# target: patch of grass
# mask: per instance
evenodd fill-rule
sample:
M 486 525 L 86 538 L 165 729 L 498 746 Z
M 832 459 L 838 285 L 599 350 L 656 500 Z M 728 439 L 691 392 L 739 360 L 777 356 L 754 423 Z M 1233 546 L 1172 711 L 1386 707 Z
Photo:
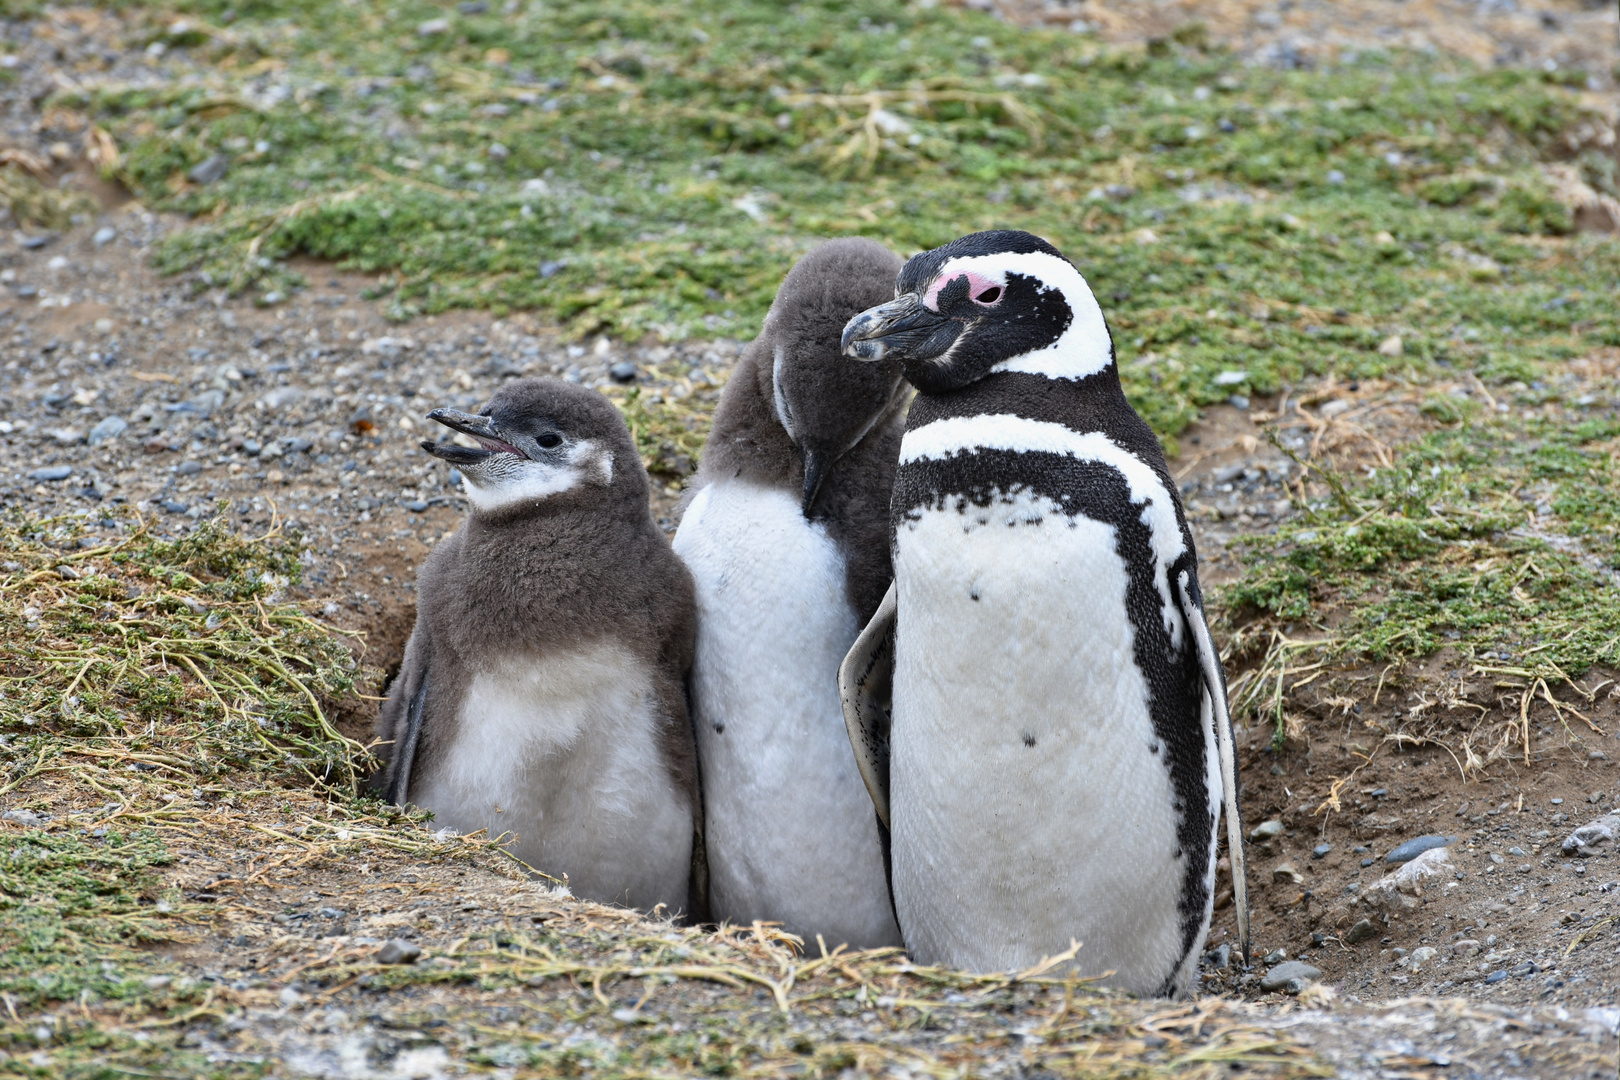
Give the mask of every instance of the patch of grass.
M 537 309 L 575 334 L 752 336 L 789 262 L 816 238 L 861 233 L 910 253 L 984 227 L 1022 227 L 1048 236 L 1083 266 L 1113 320 L 1130 395 L 1164 437 L 1173 436 L 1204 404 L 1331 370 L 1349 377 L 1427 368 L 1440 359 L 1498 377 L 1503 354 L 1532 369 L 1595 340 L 1620 341 L 1613 282 L 1620 281 L 1620 256 L 1611 244 L 1570 248 L 1547 242 L 1570 227 L 1536 166 L 1585 116 L 1574 92 L 1533 72 L 1476 70 L 1454 59 L 1372 54 L 1334 71 L 1278 72 L 1249 68 L 1191 38 L 1146 52 L 1106 48 L 1072 34 L 1024 30 L 972 13 L 879 0 L 807 0 L 786 7 L 733 0 L 532 3 L 473 14 L 426 2 L 244 4 L 191 0 L 183 33 L 152 17 L 145 34 L 207 62 L 201 79 L 160 88 L 105 86 L 60 102 L 86 111 L 124 146 L 123 176 L 147 203 L 199 217 L 159 252 L 163 268 L 272 302 L 299 284 L 283 260 L 300 252 L 391 277 L 386 307 L 399 318 L 454 306 Z M 223 179 L 199 184 L 190 170 L 216 156 L 229 165 Z M 1584 288 L 1581 303 L 1549 310 L 1546 302 Z M 1405 347 L 1395 356 L 1376 347 L 1398 333 Z
M 189 994 L 166 984 L 156 993 L 141 980 L 153 965 L 140 946 L 185 937 L 199 910 L 162 884 L 156 869 L 172 862 L 162 826 L 199 819 L 129 788 L 135 777 L 182 781 L 182 788 L 318 785 L 334 797 L 356 799 L 366 754 L 325 720 L 323 705 L 352 692 L 356 662 L 340 635 L 283 598 L 300 570 L 297 536 L 239 537 L 215 518 L 179 540 L 165 540 L 129 517 L 114 538 L 87 540 L 89 521 L 81 517 L 0 522 L 0 641 L 0 792 L 11 815 L 0 831 L 0 989 L 12 1009 L 88 997 L 183 1005 Z
M 85 221 L 95 210 L 94 202 L 81 192 L 48 185 L 27 169 L 18 164 L 0 165 L 0 204 L 8 210 L 15 221 L 29 228 L 64 229 L 82 217 Z
M 1620 665 L 1620 420 L 1601 417 L 1573 424 L 1544 419 L 1479 419 L 1421 438 L 1365 483 L 1344 485 L 1342 499 L 1314 502 L 1303 517 L 1269 536 L 1248 541 L 1246 575 L 1220 593 L 1240 653 L 1264 645 L 1268 656 L 1237 697 L 1242 705 L 1276 723 L 1277 739 L 1283 738 L 1282 672 L 1302 658 L 1333 663 L 1405 661 L 1451 648 L 1461 669 L 1523 687 L 1569 684 L 1597 665 Z

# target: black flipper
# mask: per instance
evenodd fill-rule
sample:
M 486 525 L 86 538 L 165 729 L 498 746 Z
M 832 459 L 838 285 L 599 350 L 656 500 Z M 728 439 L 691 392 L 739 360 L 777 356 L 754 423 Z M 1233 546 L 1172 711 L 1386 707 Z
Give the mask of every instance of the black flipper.
M 880 823 L 886 834 L 890 828 L 889 797 L 890 737 L 896 613 L 896 590 L 892 583 L 876 612 L 847 654 L 839 670 L 839 686 L 846 726 L 860 774 L 872 799 Z
M 1246 964 L 1250 956 L 1250 932 L 1243 830 L 1238 804 L 1235 744 L 1223 671 L 1203 611 L 1192 591 L 1190 577 L 1184 570 L 1177 579 L 1179 605 L 1197 651 L 1211 705 L 1221 772 L 1229 853 L 1238 925 L 1239 948 Z
M 386 795 L 388 802 L 401 806 L 406 805 L 414 761 L 419 743 L 426 697 L 429 683 L 428 666 L 424 663 L 420 678 L 409 703 L 403 733 L 396 732 L 396 750 L 393 769 Z
M 687 908 L 685 922 L 690 925 L 707 925 L 712 923 L 709 866 L 706 850 L 706 816 L 703 798 L 701 760 L 694 754 L 695 781 L 693 794 L 694 806 L 694 820 L 693 843 L 690 866 Z M 683 679 L 683 694 L 686 705 L 689 728 L 696 725 L 689 671 Z

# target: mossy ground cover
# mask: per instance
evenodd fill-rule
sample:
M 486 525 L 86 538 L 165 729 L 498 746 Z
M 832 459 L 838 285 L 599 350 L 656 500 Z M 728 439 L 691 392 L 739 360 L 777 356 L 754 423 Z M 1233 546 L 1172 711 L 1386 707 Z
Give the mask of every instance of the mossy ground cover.
M 100 520 L 83 515 L 43 520 L 12 519 L 0 525 L 0 789 L 8 814 L 0 851 L 0 990 L 11 1019 L 55 1001 L 116 1001 L 137 1008 L 176 1009 L 201 995 L 143 981 L 163 969 L 143 947 L 187 937 L 201 910 L 163 882 L 161 870 L 175 861 L 164 829 L 185 824 L 207 829 L 209 808 L 292 782 L 354 799 L 365 753 L 328 724 L 321 707 L 351 692 L 355 659 L 337 634 L 285 599 L 284 590 L 298 577 L 299 549 L 290 537 L 241 538 L 214 521 L 179 539 L 163 539 L 129 516 Z M 204 814 L 171 808 L 178 790 L 195 794 Z
M 1444 647 L 1453 650 L 1459 671 L 1518 682 L 1527 692 L 1570 683 L 1596 665 L 1620 667 L 1620 537 L 1614 505 L 1620 491 L 1619 422 L 1610 414 L 1583 419 L 1471 415 L 1404 448 L 1392 465 L 1359 482 L 1325 474 L 1300 519 L 1246 544 L 1247 573 L 1221 593 L 1237 655 L 1264 645 L 1267 660 L 1239 700 L 1272 718 L 1283 737 L 1282 683 L 1294 672 L 1313 669 L 1325 660 L 1380 663 L 1426 656 Z M 1559 716 L 1590 735 L 1574 711 Z M 1472 766 L 1485 763 L 1467 742 Z M 1499 758 L 1506 745 L 1490 745 Z
M 1603 121 L 1583 103 L 1581 72 L 1484 71 L 1447 57 L 1367 53 L 1330 70 L 1282 72 L 1241 65 L 1191 30 L 1147 51 L 1112 48 L 1073 34 L 1023 30 L 969 12 L 880 2 L 702 3 L 254 5 L 192 4 L 147 22 L 151 42 L 207 59 L 207 76 L 158 91 L 108 86 L 64 98 L 123 147 L 121 175 L 148 202 L 197 216 L 157 256 L 164 268 L 272 303 L 299 284 L 283 260 L 306 253 L 380 275 L 375 297 L 401 318 L 462 304 L 538 310 L 575 335 L 751 335 L 790 261 L 818 237 L 862 233 L 911 252 L 983 227 L 1022 227 L 1049 237 L 1081 264 L 1109 313 L 1129 394 L 1169 447 L 1200 408 L 1235 394 L 1266 394 L 1313 377 L 1396 379 L 1413 386 L 1466 373 L 1510 399 L 1543 386 L 1568 360 L 1620 343 L 1620 244 L 1572 234 L 1571 210 L 1555 199 L 1545 166 L 1559 160 L 1597 190 L 1615 193 L 1614 158 L 1596 145 Z M 1598 586 L 1613 550 L 1561 551 L 1515 527 L 1513 493 L 1586 459 L 1599 437 L 1483 424 L 1441 397 L 1427 409 L 1458 427 L 1410 451 L 1397 467 L 1256 552 L 1252 575 L 1229 594 L 1235 607 L 1325 626 L 1324 604 L 1355 609 L 1332 620 L 1335 656 L 1376 660 L 1424 654 L 1451 640 L 1472 651 L 1534 656 L 1534 680 L 1573 674 L 1605 660 L 1612 596 Z M 636 397 L 622 401 L 644 445 L 695 451 L 707 418 L 675 403 Z M 1602 501 L 1561 500 L 1558 523 L 1579 545 L 1607 535 Z
M 1552 249 L 1542 240 L 1572 227 L 1537 166 L 1551 154 L 1575 158 L 1591 184 L 1613 190 L 1613 160 L 1585 144 L 1599 128 L 1564 74 L 1477 70 L 1447 58 L 1368 54 L 1334 71 L 1280 72 L 1243 66 L 1191 33 L 1150 52 L 1108 48 L 1078 35 L 1019 29 L 973 13 L 883 2 L 532 3 L 450 7 L 427 3 L 229 4 L 196 1 L 147 13 L 145 38 L 207 61 L 204 76 L 157 89 L 106 85 L 55 100 L 112 134 L 122 152 L 120 175 L 147 203 L 198 217 L 159 254 L 162 267 L 271 302 L 297 285 L 283 259 L 300 252 L 383 275 L 377 294 L 400 317 L 462 305 L 539 310 L 574 334 L 751 336 L 788 264 L 817 237 L 863 233 L 909 253 L 984 227 L 1023 227 L 1050 237 L 1086 270 L 1112 318 L 1132 398 L 1167 439 L 1202 405 L 1330 370 L 1353 376 L 1460 362 L 1490 377 L 1523 376 L 1594 341 L 1620 340 L 1609 283 L 1620 276 L 1614 248 Z M 1376 351 L 1394 333 L 1403 336 L 1401 356 Z

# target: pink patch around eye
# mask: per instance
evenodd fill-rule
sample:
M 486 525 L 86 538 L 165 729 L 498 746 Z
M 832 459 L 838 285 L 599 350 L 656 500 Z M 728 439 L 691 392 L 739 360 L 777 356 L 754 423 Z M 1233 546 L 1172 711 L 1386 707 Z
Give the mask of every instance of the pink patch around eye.
M 938 294 L 946 286 L 964 277 L 968 279 L 969 297 L 977 298 L 988 291 L 994 290 L 984 303 L 993 303 L 1001 296 L 1004 289 L 1003 283 L 976 272 L 966 272 L 949 272 L 936 278 L 925 294 L 922 302 L 924 307 L 934 311 L 938 311 Z

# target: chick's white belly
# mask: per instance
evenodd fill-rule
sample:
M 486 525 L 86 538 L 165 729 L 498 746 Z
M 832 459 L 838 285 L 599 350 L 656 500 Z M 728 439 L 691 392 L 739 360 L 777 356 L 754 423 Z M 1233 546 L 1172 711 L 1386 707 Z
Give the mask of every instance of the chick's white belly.
M 860 948 L 899 943 L 890 907 L 872 804 L 856 769 L 842 715 L 837 682 L 838 666 L 860 629 L 846 597 L 844 558 L 823 527 L 805 519 L 797 500 L 784 490 L 722 480 L 705 487 L 693 501 L 676 536 L 675 549 L 693 573 L 698 607 L 698 632 L 691 684 L 703 787 L 713 917 L 745 925 L 755 919 L 781 921 L 790 932 Z
M 487 829 L 491 837 L 513 833 L 512 852 L 534 869 L 568 880 L 574 895 L 648 909 L 662 902 L 674 910 L 686 909 L 693 822 L 690 795 L 675 782 L 661 752 L 662 708 L 653 690 L 653 670 L 618 643 L 608 641 L 570 654 L 507 658 L 476 675 L 461 704 L 456 739 L 413 788 L 412 801 L 434 812 L 436 824 L 465 832 Z
M 894 892 L 900 924 L 915 960 L 985 971 L 1027 966 L 1082 941 L 1077 967 L 1091 975 L 1116 970 L 1112 984 L 1143 992 L 1157 991 L 1183 952 L 1178 907 L 1184 880 L 1170 778 L 1148 712 L 1148 691 L 1133 654 L 1134 633 L 1126 613 L 1127 564 L 1116 552 L 1114 527 L 1084 517 L 1068 518 L 1051 500 L 1023 493 L 984 507 L 929 509 L 897 533 L 897 635 L 891 770 Z

